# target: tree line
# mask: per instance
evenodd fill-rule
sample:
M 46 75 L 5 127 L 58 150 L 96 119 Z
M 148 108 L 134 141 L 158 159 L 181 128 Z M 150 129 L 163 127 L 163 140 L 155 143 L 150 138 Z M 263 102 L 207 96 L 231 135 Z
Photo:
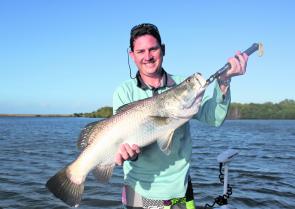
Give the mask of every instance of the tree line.
M 228 114 L 228 118 L 231 119 L 295 119 L 295 100 L 286 99 L 278 103 L 276 103 L 268 102 L 260 104 L 254 103 L 243 104 L 239 103 L 232 103 L 230 107 L 230 110 Z
M 107 118 L 112 116 L 113 114 L 112 107 L 105 106 L 105 107 L 100 108 L 97 110 L 90 113 L 74 113 L 74 116 L 77 117 L 81 117 L 98 118 Z
M 229 119 L 295 119 L 295 100 L 286 99 L 278 103 L 267 102 L 265 103 L 249 103 L 245 104 L 239 103 L 231 103 L 227 117 Z M 99 109 L 90 113 L 74 113 L 74 117 L 80 117 L 101 118 L 107 118 L 113 116 L 112 107 L 105 106 Z

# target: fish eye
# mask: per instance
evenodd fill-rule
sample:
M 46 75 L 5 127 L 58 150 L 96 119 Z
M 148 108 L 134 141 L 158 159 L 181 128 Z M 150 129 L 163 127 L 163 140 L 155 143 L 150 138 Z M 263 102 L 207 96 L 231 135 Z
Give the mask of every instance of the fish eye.
M 187 83 L 191 82 L 191 78 L 188 78 L 186 81 Z

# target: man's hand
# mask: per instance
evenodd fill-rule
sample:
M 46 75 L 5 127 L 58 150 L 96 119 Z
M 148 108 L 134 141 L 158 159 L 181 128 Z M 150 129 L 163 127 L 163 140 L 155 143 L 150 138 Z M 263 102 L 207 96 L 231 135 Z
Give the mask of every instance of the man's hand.
M 116 155 L 115 156 L 115 163 L 118 165 L 123 165 L 124 161 L 127 160 L 132 160 L 136 159 L 139 153 L 140 153 L 140 149 L 139 146 L 134 144 L 131 147 L 129 144 L 125 143 L 126 144 L 121 144 Z
M 245 74 L 247 65 L 248 57 L 248 55 L 244 53 L 242 55 L 240 51 L 237 51 L 237 52 L 235 56 L 236 57 L 232 57 L 228 59 L 228 61 L 231 65 L 231 68 L 224 73 L 224 74 L 220 76 L 220 79 L 228 79 L 232 77 L 241 75 Z
M 235 57 L 232 57 L 228 59 L 229 64 L 230 62 L 231 68 L 226 71 L 226 72 L 219 76 L 218 81 L 220 88 L 223 94 L 225 95 L 227 91 L 231 78 L 232 77 L 241 75 L 245 74 L 247 65 L 248 57 L 248 55 L 244 53 L 242 55 L 240 51 L 237 51 Z

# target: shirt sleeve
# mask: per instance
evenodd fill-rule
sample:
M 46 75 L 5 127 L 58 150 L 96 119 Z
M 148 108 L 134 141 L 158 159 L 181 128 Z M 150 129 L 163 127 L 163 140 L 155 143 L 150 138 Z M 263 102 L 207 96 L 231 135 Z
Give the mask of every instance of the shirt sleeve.
M 215 82 L 214 90 L 213 91 L 213 95 L 210 97 L 207 96 L 203 98 L 201 106 L 195 118 L 202 122 L 206 123 L 210 125 L 218 127 L 221 126 L 225 119 L 228 111 L 231 99 L 230 92 L 230 88 L 228 88 L 226 95 L 223 95 L 219 86 L 217 82 Z

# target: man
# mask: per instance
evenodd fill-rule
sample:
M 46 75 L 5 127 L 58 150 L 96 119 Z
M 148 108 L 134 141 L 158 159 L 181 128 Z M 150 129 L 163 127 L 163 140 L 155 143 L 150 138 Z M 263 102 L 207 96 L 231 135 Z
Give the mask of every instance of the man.
M 188 122 L 175 131 L 173 138 L 172 153 L 168 156 L 163 154 L 156 143 L 141 149 L 136 145 L 122 144 L 119 149 L 115 157 L 115 162 L 119 165 L 123 165 L 125 183 L 124 184 L 122 195 L 122 201 L 125 208 L 195 208 L 193 194 L 192 186 L 189 175 L 189 169 L 192 146 Z M 162 67 L 163 58 L 165 54 L 165 45 L 162 43 L 159 31 L 155 25 L 147 23 L 143 23 L 132 28 L 130 36 L 130 55 L 137 67 L 138 71 L 135 79 L 131 79 L 126 81 L 118 87 L 114 93 L 113 100 L 113 109 L 115 114 L 119 107 L 125 104 L 150 97 L 163 92 L 170 88 L 175 86 L 182 82 L 185 78 L 168 74 Z M 245 74 L 248 55 L 237 52 L 236 56 L 229 59 L 231 66 L 229 70 L 219 77 L 215 85 L 213 96 L 210 98 L 203 98 L 202 104 L 196 116 L 197 119 L 210 125 L 216 126 L 220 126 L 223 122 L 226 116 L 230 102 L 230 81 L 232 77 Z

